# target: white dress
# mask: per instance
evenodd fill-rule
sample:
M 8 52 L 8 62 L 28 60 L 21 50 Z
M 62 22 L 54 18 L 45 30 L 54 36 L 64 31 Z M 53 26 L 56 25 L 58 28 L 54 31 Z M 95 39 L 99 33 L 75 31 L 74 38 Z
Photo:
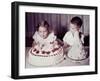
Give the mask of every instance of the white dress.
M 70 48 L 67 55 L 68 57 L 74 60 L 81 60 L 86 58 L 86 54 L 84 49 L 82 45 L 83 42 L 84 44 L 83 37 L 84 39 L 84 35 L 81 36 L 81 40 L 79 37 L 79 33 L 77 32 L 74 33 L 74 36 L 71 31 L 68 31 L 65 35 L 63 39 L 64 43 L 68 44 L 69 46 L 70 44 Z
M 41 37 L 40 36 L 38 32 L 36 31 L 34 35 L 33 36 L 34 41 L 40 45 L 40 47 L 43 45 L 47 46 L 45 45 L 49 46 L 47 45 L 51 43 L 49 42 L 52 42 L 56 40 L 56 37 L 53 32 L 49 34 L 47 38 L 45 39 L 44 39 Z

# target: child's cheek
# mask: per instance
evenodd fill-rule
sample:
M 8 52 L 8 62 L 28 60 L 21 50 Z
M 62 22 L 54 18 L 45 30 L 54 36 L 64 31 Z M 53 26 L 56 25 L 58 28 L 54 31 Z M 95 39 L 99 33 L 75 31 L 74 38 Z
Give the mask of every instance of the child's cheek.
M 70 31 L 74 33 L 78 30 L 76 29 L 72 29 L 71 27 Z
M 44 38 L 47 37 L 47 33 L 45 33 L 43 34 Z
M 70 31 L 74 33 L 76 31 L 74 29 L 70 28 Z

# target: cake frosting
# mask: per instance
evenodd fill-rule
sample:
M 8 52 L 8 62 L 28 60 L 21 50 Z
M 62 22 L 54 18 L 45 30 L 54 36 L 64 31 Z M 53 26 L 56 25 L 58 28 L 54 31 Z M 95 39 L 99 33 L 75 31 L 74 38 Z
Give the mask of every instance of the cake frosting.
M 87 58 L 87 52 L 85 52 L 84 48 L 79 48 L 78 46 L 75 46 L 71 47 L 67 55 L 70 59 L 78 61 L 83 60 Z
M 60 47 L 60 45 L 55 43 L 56 44 L 51 43 L 44 45 L 40 45 L 38 44 L 31 48 L 28 53 L 29 54 L 28 59 L 29 63 L 35 66 L 48 66 L 57 64 L 63 61 L 64 57 L 63 53 L 63 49 L 61 45 Z

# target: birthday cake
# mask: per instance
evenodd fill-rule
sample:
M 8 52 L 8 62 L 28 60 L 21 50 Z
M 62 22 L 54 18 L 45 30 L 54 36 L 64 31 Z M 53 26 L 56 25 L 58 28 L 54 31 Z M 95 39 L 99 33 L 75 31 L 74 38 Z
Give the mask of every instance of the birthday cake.
M 89 54 L 83 49 L 85 48 L 79 48 L 78 46 L 75 46 L 71 47 L 67 55 L 70 59 L 74 60 L 79 61 L 83 60 L 87 58 L 87 54 Z
M 40 46 L 39 44 L 36 45 L 29 50 L 28 55 L 29 53 L 28 59 L 29 63 L 35 66 L 48 66 L 57 64 L 63 61 L 64 57 L 63 53 L 63 49 L 61 45 L 58 44 L 54 45 L 53 43 L 49 43 L 49 44 L 44 45 L 46 44 L 44 44 Z

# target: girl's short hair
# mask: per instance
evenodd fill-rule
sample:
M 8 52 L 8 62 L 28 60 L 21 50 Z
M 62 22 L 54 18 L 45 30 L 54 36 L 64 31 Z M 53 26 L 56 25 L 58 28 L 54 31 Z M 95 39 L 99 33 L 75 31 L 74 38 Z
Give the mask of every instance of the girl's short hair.
M 37 30 L 38 30 L 40 26 L 44 27 L 45 28 L 49 31 L 49 26 L 48 22 L 44 20 L 45 21 L 42 21 L 39 25 L 38 23 Z
M 77 25 L 80 29 L 83 23 L 82 19 L 81 18 L 76 16 L 75 18 L 74 16 L 71 20 L 71 23 Z

